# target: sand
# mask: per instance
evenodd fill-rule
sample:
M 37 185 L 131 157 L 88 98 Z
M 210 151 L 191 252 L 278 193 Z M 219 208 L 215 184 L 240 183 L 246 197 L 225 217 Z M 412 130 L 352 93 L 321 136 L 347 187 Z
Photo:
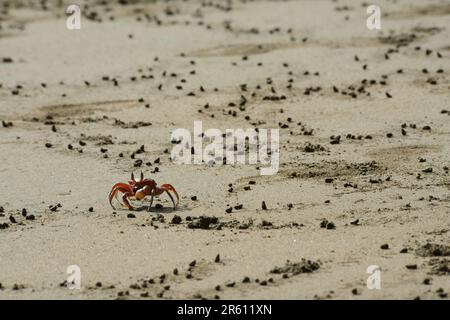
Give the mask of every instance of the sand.
M 80 31 L 66 29 L 65 5 L 50 0 L 45 11 L 36 1 L 3 1 L 0 16 L 0 143 L 0 299 L 449 299 L 450 253 L 450 77 L 450 1 L 379 1 L 382 13 L 381 30 L 367 30 L 364 1 L 206 1 L 137 2 L 113 1 L 107 5 L 78 0 L 83 14 Z M 257 165 L 177 165 L 170 160 L 171 132 L 179 127 L 193 131 L 194 120 L 203 121 L 203 129 L 280 128 L 280 169 L 272 176 L 260 176 Z M 114 183 L 128 181 L 133 170 L 137 176 L 141 171 L 159 184 L 171 183 L 182 197 L 175 211 L 169 198 L 161 195 L 147 212 L 148 202 L 133 202 L 139 210 L 111 209 L 107 197 Z M 382 289 L 369 289 L 366 284 L 369 265 L 380 266 Z M 72 264 L 81 269 L 81 290 L 67 288 L 67 269 Z M 247 99 L 243 108 L 238 108 L 243 96 Z

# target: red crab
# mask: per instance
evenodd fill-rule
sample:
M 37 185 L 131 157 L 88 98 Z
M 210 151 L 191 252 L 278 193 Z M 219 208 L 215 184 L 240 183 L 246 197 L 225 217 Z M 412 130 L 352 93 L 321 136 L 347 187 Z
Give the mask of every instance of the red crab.
M 173 186 L 169 184 L 164 184 L 158 187 L 155 181 L 151 179 L 145 179 L 143 174 L 141 171 L 140 180 L 136 181 L 132 172 L 131 179 L 128 184 L 124 183 L 116 183 L 112 188 L 109 194 L 109 202 L 113 209 L 115 209 L 111 202 L 115 196 L 117 200 L 117 195 L 120 191 L 122 194 L 122 205 L 126 206 L 130 210 L 134 209 L 129 202 L 128 198 L 133 197 L 137 200 L 141 200 L 147 196 L 151 196 L 150 206 L 152 205 L 154 196 L 158 196 L 165 192 L 168 194 L 174 206 L 174 210 L 176 208 L 179 202 L 179 196 Z M 175 194 L 177 202 L 175 202 L 173 197 L 169 191 L 171 191 Z

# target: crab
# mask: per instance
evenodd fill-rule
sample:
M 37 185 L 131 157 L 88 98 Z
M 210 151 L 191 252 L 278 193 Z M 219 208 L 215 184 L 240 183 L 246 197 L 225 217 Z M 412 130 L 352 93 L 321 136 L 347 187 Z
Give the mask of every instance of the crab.
M 156 182 L 152 179 L 145 179 L 142 171 L 141 170 L 140 180 L 135 180 L 133 172 L 131 175 L 131 180 L 128 181 L 128 184 L 120 182 L 115 184 L 112 188 L 109 194 L 109 202 L 112 208 L 115 209 L 112 203 L 113 198 L 117 198 L 119 192 L 123 194 L 122 199 L 123 203 L 120 203 L 130 210 L 134 210 L 134 207 L 130 204 L 129 200 L 130 196 L 139 201 L 143 199 L 147 196 L 151 196 L 149 209 L 153 202 L 154 197 L 162 194 L 165 192 L 168 194 L 174 206 L 174 210 L 178 206 L 179 200 L 179 196 L 177 192 L 172 185 L 168 184 L 164 184 L 158 187 Z M 170 192 L 173 192 L 176 198 L 176 203 L 174 198 Z

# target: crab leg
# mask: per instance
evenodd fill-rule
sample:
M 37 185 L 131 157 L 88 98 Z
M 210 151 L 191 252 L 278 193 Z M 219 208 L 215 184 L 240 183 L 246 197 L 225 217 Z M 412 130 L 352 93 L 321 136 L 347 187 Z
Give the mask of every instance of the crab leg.
M 123 202 L 125 205 L 129 210 L 133 210 L 133 208 L 130 204 L 128 200 L 128 198 L 134 196 L 134 193 L 132 192 L 127 192 L 123 194 L 122 198 Z
M 116 188 L 121 187 L 127 189 L 129 189 L 130 188 L 128 184 L 124 183 L 116 183 L 112 188 L 109 194 L 109 197 L 113 198 L 111 196 L 113 192 L 114 192 Z
M 132 189 L 131 188 L 128 184 L 122 183 L 118 183 L 113 186 L 108 198 L 109 198 L 109 202 L 112 208 L 114 208 L 114 206 L 112 204 L 112 200 L 115 196 L 117 199 L 117 193 L 120 192 L 125 194 L 126 193 L 132 193 Z M 126 202 L 126 204 L 127 202 L 129 207 L 129 203 L 127 200 Z
M 175 208 L 178 206 L 179 202 L 179 196 L 177 192 L 173 187 L 172 185 L 168 184 L 163 184 L 160 189 L 168 194 L 172 201 L 174 205 L 174 209 Z M 172 191 L 175 195 L 177 200 L 175 204 L 175 202 L 172 196 L 169 192 L 170 191 Z
M 148 205 L 147 211 L 150 211 L 150 209 L 153 203 L 154 197 L 154 192 L 152 192 L 149 206 Z

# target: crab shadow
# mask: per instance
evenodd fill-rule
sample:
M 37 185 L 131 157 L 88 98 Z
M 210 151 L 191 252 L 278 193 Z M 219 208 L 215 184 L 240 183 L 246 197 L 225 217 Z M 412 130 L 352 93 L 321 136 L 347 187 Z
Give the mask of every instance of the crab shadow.
M 142 212 L 159 213 L 163 214 L 181 212 L 185 211 L 189 211 L 192 209 L 190 209 L 186 206 L 179 206 L 176 208 L 174 208 L 170 206 L 153 206 L 145 205 L 145 204 L 138 207 L 135 207 L 134 210 L 136 212 Z

